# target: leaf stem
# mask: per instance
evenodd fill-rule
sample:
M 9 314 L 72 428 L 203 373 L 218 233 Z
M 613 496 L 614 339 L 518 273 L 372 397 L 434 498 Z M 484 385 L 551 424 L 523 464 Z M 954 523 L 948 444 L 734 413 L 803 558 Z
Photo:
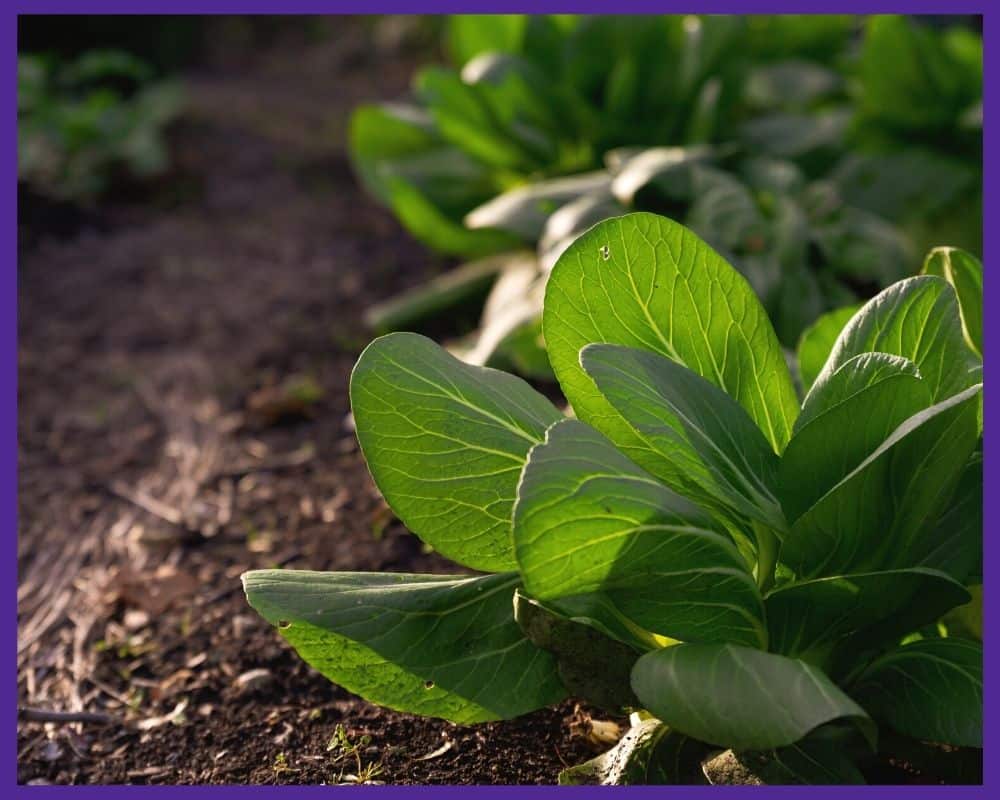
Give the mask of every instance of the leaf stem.
M 757 546 L 757 556 L 756 579 L 759 589 L 764 592 L 773 586 L 779 546 L 779 540 L 771 529 L 755 521 L 753 525 Z

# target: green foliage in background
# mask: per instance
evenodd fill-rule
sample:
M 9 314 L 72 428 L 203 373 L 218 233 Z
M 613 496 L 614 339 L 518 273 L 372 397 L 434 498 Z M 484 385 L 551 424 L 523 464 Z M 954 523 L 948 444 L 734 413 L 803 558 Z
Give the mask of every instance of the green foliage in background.
M 68 63 L 50 55 L 19 55 L 18 62 L 18 179 L 39 192 L 58 199 L 89 203 L 111 188 L 118 177 L 145 179 L 161 174 L 170 166 L 164 130 L 180 111 L 181 99 L 179 88 L 173 83 L 155 80 L 151 68 L 139 59 L 122 51 L 91 51 Z
M 381 705 L 463 723 L 510 718 L 574 695 L 618 712 L 633 712 L 634 729 L 608 754 L 563 774 L 562 783 L 731 782 L 862 783 L 873 758 L 917 751 L 926 740 L 962 748 L 982 747 L 982 648 L 975 620 L 982 575 L 981 263 L 964 251 L 936 250 L 921 275 L 896 282 L 858 308 L 826 315 L 803 337 L 799 366 L 791 370 L 766 311 L 748 280 L 693 232 L 663 216 L 635 213 L 597 223 L 561 252 L 544 289 L 543 330 L 553 371 L 575 415 L 566 417 L 527 383 L 506 373 L 461 362 L 424 337 L 400 332 L 377 339 L 362 353 L 351 378 L 351 400 L 360 443 L 378 488 L 402 521 L 428 545 L 474 574 L 466 576 L 264 570 L 243 575 L 248 600 L 321 674 Z
M 444 47 L 456 68 L 428 67 L 416 75 L 410 101 L 358 108 L 351 123 L 351 151 L 359 176 L 371 192 L 390 207 L 413 235 L 437 251 L 477 259 L 506 251 L 506 265 L 492 262 L 498 282 L 478 330 L 453 349 L 464 358 L 540 377 L 547 374 L 538 317 L 545 280 L 557 256 L 573 238 L 600 220 L 634 210 L 664 214 L 696 230 L 753 283 L 785 345 L 792 348 L 805 328 L 823 312 L 867 297 L 905 275 L 918 254 L 943 241 L 976 253 L 981 250 L 981 36 L 963 27 L 937 28 L 898 16 L 614 17 L 461 15 L 449 19 Z M 408 327 L 480 291 L 484 267 L 476 260 L 439 287 L 434 283 L 371 310 L 371 325 L 381 331 Z M 526 265 L 525 250 L 536 251 L 534 272 Z

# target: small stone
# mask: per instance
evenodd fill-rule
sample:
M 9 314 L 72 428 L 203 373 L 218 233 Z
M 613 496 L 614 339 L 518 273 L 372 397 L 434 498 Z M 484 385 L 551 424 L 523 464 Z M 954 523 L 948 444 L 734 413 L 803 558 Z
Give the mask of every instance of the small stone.
M 238 688 L 242 691 L 259 691 L 269 686 L 273 680 L 273 675 L 268 669 L 262 668 L 258 668 L 245 672 L 238 676 L 235 682 Z

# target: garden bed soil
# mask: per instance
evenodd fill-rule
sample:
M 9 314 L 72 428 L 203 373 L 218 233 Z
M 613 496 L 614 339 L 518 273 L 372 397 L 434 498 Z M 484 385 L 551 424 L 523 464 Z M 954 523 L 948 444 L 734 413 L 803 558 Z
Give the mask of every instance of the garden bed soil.
M 347 386 L 351 367 L 370 336 L 360 320 L 365 307 L 446 268 L 359 190 L 345 153 L 346 121 L 356 103 L 403 93 L 415 62 L 403 36 L 379 38 L 353 20 L 340 20 L 341 35 L 319 40 L 291 35 L 261 51 L 247 48 L 191 74 L 185 81 L 190 110 L 171 135 L 175 167 L 152 187 L 126 189 L 91 211 L 53 206 L 22 192 L 19 274 L 19 504 L 18 777 L 25 783 L 337 783 L 356 775 L 387 783 L 553 783 L 560 769 L 594 755 L 571 702 L 509 722 L 464 727 L 380 709 L 333 685 L 308 667 L 246 603 L 238 578 L 245 570 L 278 565 L 301 569 L 454 572 L 456 567 L 424 549 L 393 518 L 371 482 L 350 425 Z M 328 744 L 341 725 L 362 761 Z M 67 712 L 70 720 L 44 721 L 49 712 Z

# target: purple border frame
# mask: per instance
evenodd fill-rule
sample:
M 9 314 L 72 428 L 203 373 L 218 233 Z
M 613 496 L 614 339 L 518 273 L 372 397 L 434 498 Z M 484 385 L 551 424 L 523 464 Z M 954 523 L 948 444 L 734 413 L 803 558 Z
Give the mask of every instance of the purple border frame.
M 16 692 L 17 385 L 16 48 L 18 14 L 274 14 L 519 12 L 637 13 L 847 13 L 982 14 L 984 36 L 992 45 L 1000 34 L 1000 8 L 989 13 L 986 0 L 842 0 L 819 7 L 794 0 L 617 0 L 613 3 L 596 0 L 506 0 L 389 0 L 330 2 L 319 0 L 130 0 L 11 0 L 0 13 L 5 69 L 0 92 L 7 122 L 0 125 L 0 188 L 4 250 L 10 260 L 0 271 L 0 360 L 3 390 L 0 400 L 0 505 L 7 558 L 3 560 L 2 582 L 7 588 L 10 615 L 3 620 L 8 655 L 3 667 L 5 717 L 10 721 L 3 728 L 2 784 L 19 797 L 121 797 L 133 792 L 157 797 L 206 796 L 219 799 L 267 795 L 276 789 L 268 786 L 146 786 L 30 787 L 17 785 Z M 615 789 L 635 797 L 660 795 L 715 797 L 740 793 L 769 797 L 835 798 L 858 792 L 874 798 L 985 798 L 1000 787 L 1000 763 L 985 760 L 983 786 L 964 787 L 904 786 L 839 787 L 632 787 Z M 1000 83 L 1000 56 L 989 47 L 984 49 L 984 219 L 1000 219 L 1000 194 L 998 190 L 1000 145 Z M 530 794 L 564 792 L 595 797 L 608 791 L 599 786 L 578 788 L 482 786 L 471 791 L 493 797 L 526 797 Z M 343 787 L 338 791 L 374 793 L 381 797 L 460 796 L 467 787 Z M 996 638 L 1000 633 L 993 621 L 1000 605 L 991 592 L 985 592 L 985 621 L 991 634 L 984 641 L 984 671 L 989 676 L 998 664 Z M 998 740 L 998 693 L 990 681 L 984 688 L 984 741 Z M 1000 233 L 984 225 L 984 260 L 1000 264 Z M 301 798 L 316 797 L 339 789 L 322 786 L 281 786 L 281 795 Z M 1000 500 L 987 491 L 984 500 L 984 533 L 1000 518 Z M 984 480 L 988 486 L 998 476 L 998 455 L 984 444 Z M 991 347 L 1000 347 L 1000 320 L 986 313 L 984 333 Z M 985 568 L 992 573 L 1000 556 L 1000 547 L 984 535 Z M 984 306 L 1000 305 L 993 281 L 986 280 Z M 990 395 L 986 395 L 984 413 L 991 411 Z

